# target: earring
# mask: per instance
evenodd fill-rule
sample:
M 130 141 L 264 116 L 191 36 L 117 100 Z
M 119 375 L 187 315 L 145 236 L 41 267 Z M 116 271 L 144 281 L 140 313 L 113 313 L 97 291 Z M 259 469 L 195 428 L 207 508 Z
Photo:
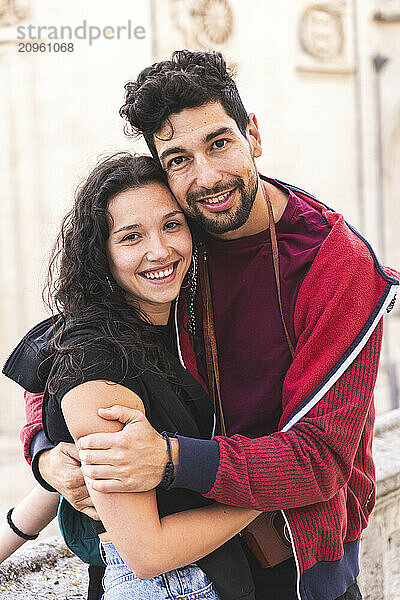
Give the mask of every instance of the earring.
M 197 276 L 198 274 L 198 249 L 195 243 L 193 249 L 192 262 L 188 272 L 189 279 L 188 288 L 188 321 L 187 326 L 189 334 L 195 335 L 195 325 L 196 321 L 195 316 L 195 310 L 194 306 L 198 280 Z
M 108 276 L 107 274 L 105 277 L 105 278 L 109 287 L 111 292 L 113 293 L 114 291 L 114 289 L 109 277 Z

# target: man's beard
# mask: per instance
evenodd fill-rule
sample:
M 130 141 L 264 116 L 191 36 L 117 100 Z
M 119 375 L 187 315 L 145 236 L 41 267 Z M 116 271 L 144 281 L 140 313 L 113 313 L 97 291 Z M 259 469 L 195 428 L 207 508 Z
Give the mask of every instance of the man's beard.
M 188 194 L 186 201 L 189 207 L 188 216 L 193 220 L 208 233 L 217 235 L 236 230 L 243 226 L 247 221 L 250 215 L 258 189 L 258 181 L 257 172 L 250 171 L 248 186 L 247 187 L 241 177 L 235 177 L 226 182 L 223 187 L 219 186 L 211 190 Z M 206 196 L 217 196 L 223 193 L 228 189 L 232 189 L 235 188 L 235 193 L 239 193 L 240 202 L 236 210 L 232 207 L 224 211 L 206 214 L 204 208 L 200 208 L 199 201 Z

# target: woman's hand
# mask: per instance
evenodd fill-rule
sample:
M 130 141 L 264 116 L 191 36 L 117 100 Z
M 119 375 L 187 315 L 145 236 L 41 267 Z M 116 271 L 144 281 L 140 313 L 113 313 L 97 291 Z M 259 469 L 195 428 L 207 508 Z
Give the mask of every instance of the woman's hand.
M 111 433 L 96 433 L 80 438 L 77 445 L 84 475 L 89 479 L 89 484 L 94 490 L 105 493 L 116 492 L 139 492 L 148 491 L 156 487 L 162 480 L 168 455 L 165 439 L 149 424 L 143 412 L 118 405 L 105 409 L 99 409 L 98 413 L 104 419 L 118 421 L 126 426 L 119 432 Z M 179 460 L 179 444 L 177 439 L 171 439 L 173 458 L 176 471 Z

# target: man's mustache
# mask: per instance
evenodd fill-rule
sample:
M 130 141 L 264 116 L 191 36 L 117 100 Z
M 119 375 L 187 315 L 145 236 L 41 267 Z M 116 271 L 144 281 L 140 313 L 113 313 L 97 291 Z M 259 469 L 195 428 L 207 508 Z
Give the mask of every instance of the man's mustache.
M 244 189 L 244 181 L 240 178 L 236 178 L 224 184 L 208 190 L 204 188 L 200 191 L 191 192 L 187 194 L 186 200 L 189 205 L 192 205 L 202 200 L 211 196 L 217 196 L 222 194 L 235 188 Z

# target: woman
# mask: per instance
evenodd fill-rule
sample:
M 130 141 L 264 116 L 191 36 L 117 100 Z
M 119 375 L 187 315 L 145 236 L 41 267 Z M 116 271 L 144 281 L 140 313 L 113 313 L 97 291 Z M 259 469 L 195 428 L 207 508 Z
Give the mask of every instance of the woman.
M 57 250 L 51 264 L 49 289 L 60 318 L 50 331 L 51 349 L 45 362 L 49 370 L 43 408 L 43 421 L 46 434 L 53 443 L 76 441 L 89 433 L 116 431 L 122 427 L 120 423 L 99 417 L 99 410 L 119 404 L 143 411 L 158 431 L 166 430 L 196 437 L 210 437 L 213 417 L 209 400 L 201 386 L 178 362 L 171 307 L 182 286 L 184 295 L 193 285 L 192 238 L 184 215 L 167 187 L 164 173 L 152 158 L 121 153 L 99 163 L 77 194 L 74 207 L 64 221 Z M 190 491 L 159 489 L 144 493 L 98 493 L 87 482 L 93 502 L 104 526 L 99 536 L 106 567 L 104 600 L 159 598 L 252 598 L 251 582 L 246 562 L 236 535 L 260 513 L 213 503 Z M 59 265 L 58 276 L 53 278 L 57 260 Z M 173 474 L 166 469 L 166 484 Z M 36 368 L 43 368 L 42 354 L 40 360 Z M 164 433 L 167 457 L 168 435 Z

